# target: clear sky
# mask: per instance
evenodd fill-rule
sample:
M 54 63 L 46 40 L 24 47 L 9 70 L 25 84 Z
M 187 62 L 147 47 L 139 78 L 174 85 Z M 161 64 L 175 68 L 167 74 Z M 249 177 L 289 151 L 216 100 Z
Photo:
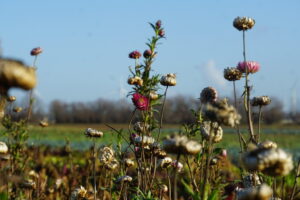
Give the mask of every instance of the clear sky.
M 141 0 L 112 0 L 108 1 L 98 0 L 53 0 L 49 1 L 33 0 L 0 0 L 0 38 L 4 56 L 18 58 L 23 60 L 30 65 L 34 59 L 28 54 L 32 48 L 39 46 L 43 48 L 44 52 L 37 60 L 39 84 L 36 91 L 40 98 L 47 103 L 55 99 L 63 99 L 67 101 L 92 101 L 98 98 L 119 99 L 130 87 L 125 83 L 129 75 L 128 66 L 133 65 L 133 61 L 128 58 L 128 53 L 133 50 L 145 51 L 147 38 L 152 34 L 150 27 L 147 23 L 161 19 L 165 28 L 167 38 L 158 49 L 158 55 L 153 67 L 156 73 L 176 73 L 178 78 L 178 85 L 170 90 L 170 95 L 180 94 L 187 95 L 197 98 L 202 88 L 208 86 L 217 87 L 221 95 L 231 95 L 231 84 L 222 79 L 223 68 L 235 65 L 242 60 L 242 34 L 231 26 L 233 19 L 238 16 L 246 16 L 253 17 L 256 21 L 254 28 L 247 33 L 247 43 L 248 59 L 258 61 L 261 65 L 261 71 L 251 77 L 251 82 L 254 86 L 254 94 L 276 96 L 286 103 L 290 102 L 292 90 L 299 91 L 300 84 L 297 80 L 300 74 L 299 60 L 300 56 L 300 11 L 300 1 L 258 0 L 245 1 L 213 0 L 206 1 L 194 0 L 153 0 L 149 1 Z

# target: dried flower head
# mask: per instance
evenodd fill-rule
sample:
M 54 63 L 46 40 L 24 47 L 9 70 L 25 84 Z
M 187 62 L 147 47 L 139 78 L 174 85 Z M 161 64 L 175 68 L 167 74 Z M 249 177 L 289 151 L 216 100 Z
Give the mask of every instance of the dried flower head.
M 156 141 L 155 140 L 153 137 L 147 136 L 139 136 L 135 137 L 135 138 L 134 142 L 141 145 L 142 146 L 147 146 L 152 144 Z
M 113 170 L 117 169 L 118 165 L 118 161 L 115 159 L 111 160 L 109 163 L 105 163 L 104 167 L 108 170 L 114 171 Z
M 126 176 L 122 176 L 117 179 L 116 182 L 123 182 L 128 183 L 132 181 L 133 180 L 131 176 L 125 175 Z
M 265 106 L 270 104 L 271 102 L 271 101 L 270 97 L 266 96 L 260 96 L 258 97 L 254 97 L 251 101 L 251 105 L 254 106 Z
M 155 154 L 153 155 L 161 159 L 165 158 L 167 155 L 167 154 L 164 150 L 157 148 L 159 149 L 154 149 L 153 153 Z
M 195 154 L 199 153 L 202 149 L 202 147 L 198 142 L 191 140 L 189 140 L 186 136 L 174 135 L 170 135 L 172 136 L 168 136 L 163 142 L 164 148 L 167 152 L 171 153 L 180 154 Z
M 124 158 L 124 163 L 127 168 L 134 166 L 134 161 L 132 159 L 126 158 L 125 160 Z
M 9 102 L 13 102 L 16 101 L 16 97 L 14 96 L 9 96 L 8 98 L 7 96 L 7 101 Z
M 261 185 L 261 183 L 260 179 L 258 175 L 254 173 L 255 174 L 250 174 L 245 176 L 244 178 L 243 176 L 243 185 L 245 188 L 249 188 L 254 186 Z
M 175 86 L 177 82 L 176 81 L 176 74 L 172 73 L 170 73 L 164 76 L 162 76 L 160 81 L 161 85 L 166 86 Z
M 171 165 L 176 171 L 180 173 L 181 172 L 183 168 L 183 164 L 182 163 L 177 161 L 178 160 L 173 160 L 175 161 L 172 161 Z
M 242 72 L 238 69 L 235 67 L 228 68 L 230 67 L 224 69 L 224 78 L 229 81 L 236 81 L 241 79 L 242 77 Z
M 39 122 L 39 125 L 42 127 L 48 127 L 49 125 L 49 123 L 45 120 L 43 120 Z
M 238 17 L 234 19 L 233 24 L 233 25 L 237 30 L 241 31 L 245 31 L 251 29 L 255 24 L 255 20 L 249 17 Z
M 134 130 L 138 133 L 143 133 L 148 131 L 150 126 L 148 125 L 150 124 L 146 124 L 143 122 L 136 122 L 133 127 Z
M 140 110 L 148 110 L 149 106 L 149 99 L 146 97 L 138 93 L 135 93 L 131 96 L 133 96 L 132 99 L 132 101 L 136 108 Z
M 158 160 L 158 166 L 162 168 L 167 168 L 171 166 L 172 160 L 170 157 L 166 157 Z
M 31 170 L 30 172 L 29 170 L 28 176 L 31 178 L 38 179 L 39 178 L 39 174 L 33 170 Z
M 79 186 L 81 187 L 75 189 L 71 194 L 71 200 L 75 200 L 82 199 L 86 198 L 87 194 L 87 190 L 82 186 Z
M 216 102 L 218 97 L 218 93 L 216 89 L 212 87 L 207 87 L 203 89 L 200 94 L 200 99 L 201 103 L 212 103 Z
M 129 58 L 134 59 L 139 59 L 141 57 L 141 53 L 138 51 L 134 51 L 129 54 Z
M 212 104 L 208 104 L 204 113 L 206 118 L 213 122 L 218 122 L 218 124 L 227 126 L 234 127 L 238 124 L 239 124 L 241 117 L 237 112 L 235 108 L 231 105 L 228 105 L 227 100 L 225 99 L 221 100 L 220 100 Z
M 33 48 L 30 53 L 32 57 L 33 56 L 36 56 L 42 53 L 43 51 L 44 50 L 40 47 L 35 47 L 37 48 Z
M 246 153 L 243 157 L 243 161 L 244 165 L 248 170 L 253 171 L 260 171 L 267 175 L 272 176 L 284 176 L 288 174 L 293 169 L 293 165 L 292 156 L 288 154 L 284 151 L 282 149 L 276 148 L 259 148 L 252 151 Z
M 6 144 L 6 143 L 0 141 L 0 154 L 7 154 L 8 152 L 8 148 Z
M 128 84 L 131 85 L 135 85 L 142 86 L 143 84 L 143 79 L 137 76 L 133 76 L 135 77 L 130 77 L 128 80 Z
M 109 147 L 104 147 L 100 149 L 99 156 L 100 163 L 103 164 L 108 163 L 114 159 L 114 151 Z
M 252 61 L 248 61 L 244 62 L 239 62 L 237 68 L 239 70 L 244 73 L 249 73 L 247 74 L 251 73 L 252 74 L 258 72 L 260 68 L 260 64 L 258 62 Z
M 255 187 L 247 188 L 243 189 L 241 188 L 237 189 L 236 193 L 237 199 L 238 200 L 270 200 L 270 199 L 272 196 L 273 192 L 271 188 L 267 185 L 266 184 L 262 184 L 262 185 Z
M 212 142 L 216 143 L 221 141 L 223 136 L 223 130 L 221 126 L 219 126 L 217 122 L 215 122 L 205 121 L 201 127 L 201 133 L 204 139 L 208 141 L 210 140 L 210 135 L 212 138 Z
M 87 128 L 84 133 L 87 137 L 102 137 L 103 136 L 103 132 L 90 128 Z
M 268 140 L 263 142 L 262 142 L 258 144 L 258 147 L 261 148 L 268 148 L 266 149 L 271 148 L 277 148 L 277 144 L 274 142 Z
M 8 90 L 9 88 L 14 87 L 20 88 L 25 90 L 29 90 L 33 89 L 36 85 L 37 80 L 36 79 L 36 72 L 35 68 L 26 66 L 21 62 L 16 60 L 8 59 L 1 59 L 0 57 L 0 84 L 5 88 Z
M 13 108 L 13 112 L 19 113 L 20 112 L 23 110 L 22 107 L 17 107 L 19 106 Z
M 168 191 L 168 186 L 164 184 L 160 186 L 160 188 L 163 193 L 167 193 Z
M 145 50 L 143 54 L 144 58 L 146 58 L 146 59 L 151 57 L 152 56 L 152 52 L 149 48 L 148 50 Z
M 152 91 L 149 93 L 149 95 L 151 100 L 156 100 L 160 97 L 159 96 L 156 92 Z

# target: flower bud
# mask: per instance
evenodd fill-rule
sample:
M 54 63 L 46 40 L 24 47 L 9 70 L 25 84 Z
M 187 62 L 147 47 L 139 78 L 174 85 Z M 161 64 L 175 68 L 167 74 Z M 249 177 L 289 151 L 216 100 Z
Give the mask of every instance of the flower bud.
M 161 77 L 160 83 L 164 86 L 175 86 L 176 84 L 176 75 L 174 73 L 170 73 L 166 75 Z
M 40 47 L 35 47 L 37 48 L 33 48 L 30 53 L 32 57 L 33 56 L 36 56 L 42 53 L 43 51 L 44 50 Z
M 162 24 L 161 20 L 158 20 L 155 25 L 157 29 L 160 29 Z
M 153 52 L 149 49 L 150 50 L 145 50 L 143 54 L 144 58 L 146 58 L 146 59 L 151 57 L 152 53 Z
M 165 35 L 165 31 L 162 29 L 160 29 L 158 33 L 158 34 L 160 37 L 164 37 Z

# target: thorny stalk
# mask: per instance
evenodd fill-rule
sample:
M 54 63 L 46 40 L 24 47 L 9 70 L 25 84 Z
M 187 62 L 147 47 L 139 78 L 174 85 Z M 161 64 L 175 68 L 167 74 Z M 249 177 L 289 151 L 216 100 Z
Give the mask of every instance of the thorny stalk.
M 29 103 L 27 115 L 26 119 L 27 123 L 30 119 L 33 105 L 34 101 L 33 97 L 33 93 L 34 89 L 31 89 L 29 93 Z M 36 66 L 37 56 L 38 55 L 34 56 L 33 66 L 36 70 L 38 68 L 34 67 Z

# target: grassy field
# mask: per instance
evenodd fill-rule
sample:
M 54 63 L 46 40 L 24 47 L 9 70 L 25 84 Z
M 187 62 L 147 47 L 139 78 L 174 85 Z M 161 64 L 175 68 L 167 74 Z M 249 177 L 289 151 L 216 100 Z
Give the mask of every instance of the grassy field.
M 98 139 L 98 144 L 104 143 L 107 144 L 116 144 L 117 140 L 117 134 L 108 127 L 102 124 L 69 124 L 65 125 L 52 125 L 46 128 L 42 128 L 38 126 L 29 126 L 29 144 L 35 145 L 40 144 L 54 146 L 61 146 L 65 145 L 67 139 L 71 142 L 71 147 L 77 149 L 87 149 L 91 144 L 91 140 L 84 135 L 85 129 L 90 127 L 96 129 L 101 130 L 105 133 L 103 138 Z M 281 126 L 277 125 L 275 126 L 266 126 L 262 131 L 262 140 L 267 139 L 277 142 L 279 146 L 295 153 L 300 152 L 300 126 Z M 229 149 L 237 150 L 239 147 L 238 138 L 236 134 L 234 129 L 225 128 L 224 133 L 223 140 L 217 145 Z M 167 134 L 180 131 L 180 125 L 166 125 L 163 131 L 163 136 L 167 135 Z M 123 134 L 128 139 L 127 129 L 127 125 L 118 124 L 114 124 L 113 127 L 119 130 L 122 129 L 124 130 Z M 241 129 L 242 134 L 246 135 L 247 130 L 245 127 Z

